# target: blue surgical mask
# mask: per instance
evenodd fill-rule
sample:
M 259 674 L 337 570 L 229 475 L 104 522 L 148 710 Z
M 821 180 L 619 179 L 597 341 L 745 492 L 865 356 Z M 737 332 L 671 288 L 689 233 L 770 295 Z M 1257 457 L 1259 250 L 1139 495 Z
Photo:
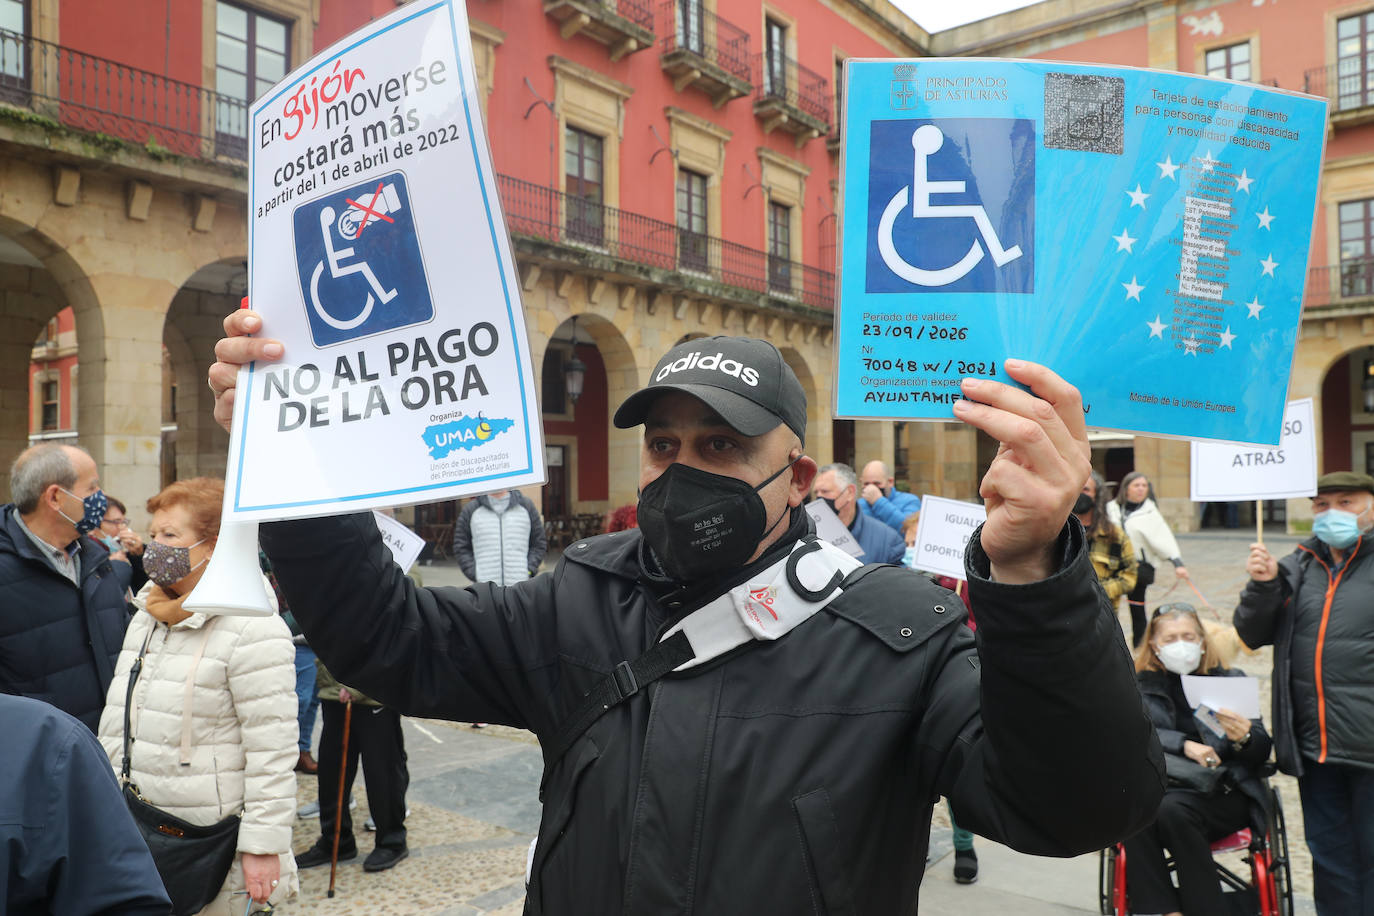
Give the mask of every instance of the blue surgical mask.
M 108 507 L 108 500 L 102 490 L 97 489 L 95 492 L 81 499 L 83 507 L 83 517 L 78 520 L 73 520 L 59 509 L 59 513 L 67 520 L 73 524 L 79 534 L 84 535 L 96 529 L 100 524 Z M 74 498 L 79 498 L 74 493 L 59 486 L 61 490 Z
M 101 543 L 105 546 L 110 553 L 117 553 L 123 550 L 123 547 L 117 538 L 102 534 L 99 539 Z
M 903 564 L 906 568 L 915 569 L 915 564 L 917 551 L 915 546 L 909 546 L 905 548 L 903 559 Z
M 1317 514 L 1314 519 L 1313 533 L 1326 544 L 1337 549 L 1346 549 L 1357 541 L 1362 534 L 1356 514 L 1333 508 Z

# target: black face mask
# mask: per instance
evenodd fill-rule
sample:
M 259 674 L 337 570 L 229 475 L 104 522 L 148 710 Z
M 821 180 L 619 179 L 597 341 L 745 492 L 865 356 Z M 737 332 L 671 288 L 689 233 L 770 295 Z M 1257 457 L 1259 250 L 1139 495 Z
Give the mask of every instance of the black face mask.
M 1074 505 L 1073 510 L 1073 514 L 1080 515 L 1085 514 L 1095 508 L 1095 499 L 1087 494 L 1080 492 Z
M 673 464 L 640 492 L 637 512 L 640 531 L 664 572 L 675 581 L 690 582 L 742 568 L 761 542 L 787 514 L 786 508 L 772 526 L 766 528 L 766 509 L 758 492 L 791 467 L 796 458 L 755 488 L 738 479 L 711 473 L 682 464 Z

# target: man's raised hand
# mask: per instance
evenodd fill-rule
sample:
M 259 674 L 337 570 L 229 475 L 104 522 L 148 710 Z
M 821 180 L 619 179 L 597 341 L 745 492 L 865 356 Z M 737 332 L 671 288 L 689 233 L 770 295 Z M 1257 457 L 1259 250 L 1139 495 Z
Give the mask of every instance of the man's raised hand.
M 964 378 L 961 389 L 968 399 L 954 403 L 956 417 L 996 438 L 1001 445 L 979 488 L 988 514 L 980 539 L 990 560 L 993 577 L 998 581 L 1016 584 L 1042 580 L 1057 570 L 1058 563 L 1052 552 L 1069 513 L 1092 468 L 1080 392 L 1047 367 L 1022 360 L 1007 360 L 1004 365 L 1011 378 L 1031 388 L 1030 392 L 992 380 Z
M 275 339 L 259 339 L 249 336 L 262 328 L 261 316 L 245 307 L 232 313 L 224 321 L 225 336 L 215 344 L 216 362 L 207 370 L 208 381 L 215 398 L 214 419 L 226 430 L 230 430 L 238 370 L 242 364 L 257 361 L 273 361 L 280 358 L 284 351 L 282 344 Z

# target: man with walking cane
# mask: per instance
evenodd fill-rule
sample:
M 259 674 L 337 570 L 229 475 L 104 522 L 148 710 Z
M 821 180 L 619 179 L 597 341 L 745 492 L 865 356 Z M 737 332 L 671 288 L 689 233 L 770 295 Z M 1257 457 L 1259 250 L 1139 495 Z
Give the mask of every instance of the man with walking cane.
M 399 713 L 337 682 L 323 664 L 318 664 L 317 681 L 323 724 L 319 754 L 319 790 L 321 837 L 310 849 L 296 856 L 297 867 L 303 869 L 331 863 L 331 890 L 334 863 L 356 860 L 358 852 L 346 799 L 350 797 L 360 757 L 365 761 L 364 775 L 370 811 L 377 828 L 374 850 L 364 859 L 363 867 L 368 873 L 389 869 L 408 856 L 404 815 L 409 776 Z

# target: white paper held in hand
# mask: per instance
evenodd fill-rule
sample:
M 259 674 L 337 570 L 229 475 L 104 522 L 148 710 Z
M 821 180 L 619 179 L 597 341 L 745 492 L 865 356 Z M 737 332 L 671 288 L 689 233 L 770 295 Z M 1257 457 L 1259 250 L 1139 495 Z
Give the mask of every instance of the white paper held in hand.
M 1181 678 L 1186 700 L 1195 708 L 1202 704 L 1213 710 L 1228 709 L 1250 719 L 1261 718 L 1258 680 L 1250 677 L 1230 677 L 1191 675 L 1185 675 Z

